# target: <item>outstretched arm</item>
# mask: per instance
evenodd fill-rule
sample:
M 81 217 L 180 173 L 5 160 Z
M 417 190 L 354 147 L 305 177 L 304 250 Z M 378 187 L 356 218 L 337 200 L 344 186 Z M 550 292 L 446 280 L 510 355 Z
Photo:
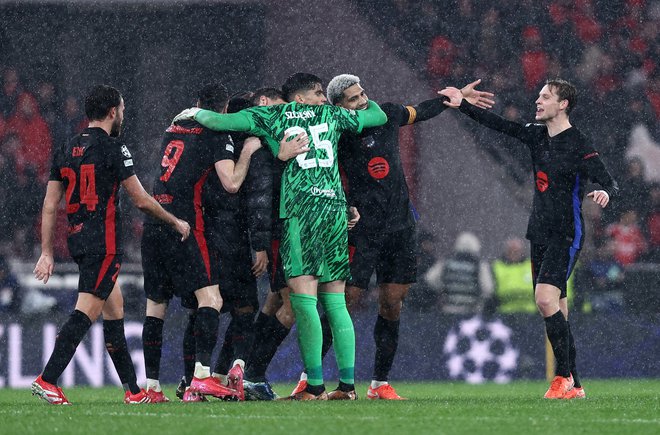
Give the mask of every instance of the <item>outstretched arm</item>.
M 464 113 L 477 122 L 491 129 L 501 132 L 525 142 L 528 135 L 524 125 L 511 121 L 505 119 L 489 111 L 473 105 L 466 101 L 460 89 L 449 87 L 440 91 L 440 94 L 448 97 L 449 101 L 443 103 L 449 107 L 457 108 Z
M 187 120 L 194 120 L 206 127 L 212 130 L 219 131 L 248 131 L 253 127 L 249 117 L 244 113 L 240 112 L 229 114 L 220 114 L 213 111 L 196 108 L 191 108 L 185 110 L 180 113 L 173 119 L 172 123 Z
M 448 107 L 445 103 L 449 101 L 449 98 L 441 94 L 442 91 L 439 91 L 440 97 L 428 100 L 413 106 L 405 106 L 409 113 L 406 124 L 411 124 L 415 122 L 424 121 L 432 118 L 440 114 Z M 474 88 L 481 83 L 481 78 L 465 86 L 460 90 L 463 96 L 469 103 L 485 109 L 490 109 L 496 103 L 492 99 L 495 94 L 488 92 L 478 90 Z

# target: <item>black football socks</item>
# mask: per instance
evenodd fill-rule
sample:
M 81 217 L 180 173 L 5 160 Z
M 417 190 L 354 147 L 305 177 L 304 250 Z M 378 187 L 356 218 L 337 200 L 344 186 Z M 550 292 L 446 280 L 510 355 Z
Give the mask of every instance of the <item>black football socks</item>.
M 392 321 L 388 320 L 379 315 L 374 328 L 374 338 L 376 347 L 374 367 L 373 380 L 384 382 L 388 380 L 389 375 L 398 346 L 400 320 Z
M 219 311 L 210 307 L 202 307 L 197 310 L 194 329 L 196 342 L 196 361 L 205 367 L 210 367 L 211 355 L 217 340 L 219 320 Z
M 138 387 L 135 370 L 127 345 L 124 329 L 124 319 L 116 320 L 103 320 L 103 329 L 106 348 L 112 360 L 121 382 L 124 387 L 125 391 L 129 391 L 133 394 L 139 393 L 141 389 Z
M 196 312 L 189 314 L 188 321 L 184 334 L 182 345 L 183 349 L 184 377 L 186 385 L 190 385 L 194 372 L 196 357 L 195 323 L 196 317 Z
M 159 380 L 159 373 L 162 349 L 163 326 L 164 322 L 163 320 L 152 316 L 147 316 L 145 319 L 142 332 L 142 338 L 145 364 L 146 378 L 148 379 Z
M 56 339 L 53 351 L 46 365 L 42 374 L 42 379 L 46 382 L 56 385 L 59 378 L 73 357 L 78 346 L 91 326 L 92 322 L 86 314 L 76 309 L 61 327 Z
M 574 387 L 580 388 L 581 384 L 579 378 L 576 368 L 576 348 L 573 335 L 572 334 L 570 326 L 570 322 L 567 321 L 567 324 L 569 336 L 569 368 L 574 380 Z
M 570 377 L 569 362 L 569 332 L 568 323 L 560 309 L 554 315 L 544 318 L 546 328 L 546 332 L 552 348 L 557 364 L 556 371 L 556 375 L 566 377 Z
M 247 367 L 245 375 L 246 379 L 255 382 L 265 382 L 267 368 L 274 357 L 279 347 L 291 330 L 285 327 L 275 316 L 269 316 L 260 311 L 254 324 L 254 328 L 255 336 L 248 359 L 246 362 Z

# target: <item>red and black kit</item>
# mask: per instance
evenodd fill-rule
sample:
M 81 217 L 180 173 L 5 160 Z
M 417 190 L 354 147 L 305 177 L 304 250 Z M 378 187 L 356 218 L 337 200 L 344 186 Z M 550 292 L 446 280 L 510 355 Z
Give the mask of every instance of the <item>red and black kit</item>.
M 119 202 L 119 189 L 122 181 L 134 175 L 134 164 L 130 151 L 120 140 L 110 137 L 102 128 L 88 128 L 55 151 L 49 179 L 63 183 L 69 227 L 68 232 L 68 245 L 70 253 L 79 266 L 80 272 L 79 291 L 91 293 L 106 300 L 113 288 L 121 265 L 121 237 L 122 229 Z
M 233 157 L 234 146 L 229 135 L 211 131 L 191 120 L 167 128 L 161 147 L 160 171 L 153 184 L 153 196 L 164 209 L 190 224 L 191 236 L 182 242 L 179 234 L 164 223 L 151 217 L 147 217 L 142 243 L 142 261 L 145 278 L 145 291 L 148 299 L 163 303 L 174 295 L 180 296 L 185 307 L 195 308 L 194 291 L 218 283 L 217 274 L 212 266 L 216 256 L 205 232 L 202 201 L 205 182 L 209 176 L 217 177 L 214 170 L 214 162 Z

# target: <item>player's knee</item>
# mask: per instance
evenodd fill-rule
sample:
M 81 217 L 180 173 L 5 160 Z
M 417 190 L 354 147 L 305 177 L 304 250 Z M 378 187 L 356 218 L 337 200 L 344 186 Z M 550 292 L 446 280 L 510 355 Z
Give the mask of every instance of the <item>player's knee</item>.
M 535 297 L 535 302 L 538 309 L 544 316 L 549 314 L 547 313 L 553 314 L 549 311 L 558 311 L 554 308 L 558 305 L 557 304 L 556 300 L 548 295 L 542 295 L 537 294 Z
M 294 325 L 295 321 L 295 317 L 293 311 L 290 306 L 283 305 L 276 313 L 276 317 L 281 324 L 290 329 Z

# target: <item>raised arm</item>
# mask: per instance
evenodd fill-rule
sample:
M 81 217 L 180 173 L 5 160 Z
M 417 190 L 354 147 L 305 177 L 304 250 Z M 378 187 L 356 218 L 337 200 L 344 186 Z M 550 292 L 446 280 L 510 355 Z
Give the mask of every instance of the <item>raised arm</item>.
M 217 131 L 248 131 L 253 127 L 249 117 L 244 113 L 240 112 L 229 114 L 220 114 L 213 111 L 196 108 L 190 108 L 181 112 L 173 119 L 172 123 L 187 120 L 193 120 L 193 119 L 209 129 Z
M 522 141 L 526 140 L 528 135 L 524 125 L 511 121 L 505 119 L 489 111 L 473 105 L 466 100 L 459 89 L 450 87 L 439 92 L 450 99 L 443 104 L 453 108 L 457 108 L 462 112 L 477 122 L 489 128 L 506 134 Z
M 409 113 L 409 117 L 406 124 L 428 120 L 442 113 L 448 107 L 444 103 L 450 99 L 442 94 L 439 98 L 430 99 L 413 106 L 405 106 Z M 469 103 L 485 109 L 491 108 L 496 103 L 492 99 L 495 94 L 488 92 L 478 90 L 474 88 L 481 83 L 480 79 L 466 85 L 461 90 L 462 95 Z
M 248 116 L 240 111 L 232 114 L 220 114 L 213 111 L 200 109 L 194 116 L 195 120 L 204 126 L 212 130 L 221 131 L 248 131 L 253 127 Z

